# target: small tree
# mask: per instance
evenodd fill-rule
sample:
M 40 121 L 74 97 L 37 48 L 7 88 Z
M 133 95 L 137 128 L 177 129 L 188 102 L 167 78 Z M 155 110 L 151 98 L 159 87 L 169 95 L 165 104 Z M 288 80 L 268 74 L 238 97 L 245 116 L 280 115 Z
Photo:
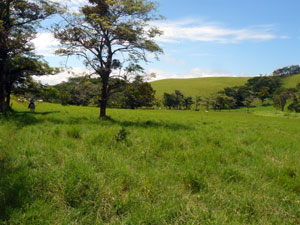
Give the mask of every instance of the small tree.
M 251 105 L 255 98 L 251 95 L 247 97 L 246 97 L 244 101 L 243 100 L 243 104 L 247 107 L 247 112 L 249 112 L 249 107 L 250 109 Z
M 199 110 L 202 100 L 201 96 L 197 96 L 196 98 L 195 105 L 195 111 L 199 111 L 200 109 Z
M 206 96 L 203 100 L 203 104 L 205 107 L 207 112 L 208 110 L 209 112 L 209 107 L 211 104 L 211 100 L 212 102 L 211 98 L 207 97 Z
M 282 90 L 276 95 L 275 95 L 273 103 L 274 107 L 279 109 L 283 112 L 288 100 L 288 99 L 292 97 L 292 93 L 291 90 Z
M 292 95 L 292 103 L 288 106 L 288 110 L 298 112 L 296 113 L 300 113 L 300 83 L 299 83 L 296 88 L 296 89 L 293 90 Z
M 61 49 L 57 51 L 57 54 L 64 56 L 76 55 L 82 57 L 86 66 L 93 70 L 95 75 L 97 75 L 101 78 L 102 84 L 100 98 L 100 117 L 105 117 L 108 100 L 113 91 L 118 85 L 109 82 L 112 77 L 116 77 L 126 79 L 126 77 L 119 73 L 114 73 L 114 70 L 119 69 L 129 64 L 132 72 L 141 68 L 138 64 L 139 61 L 147 61 L 147 52 L 153 53 L 156 56 L 163 51 L 154 41 L 155 36 L 162 34 L 158 28 L 149 25 L 149 22 L 162 18 L 154 14 L 157 8 L 156 3 L 146 0 L 89 0 L 89 3 L 81 8 L 80 13 L 69 14 L 64 17 L 64 23 L 58 24 L 53 31 L 56 38 L 60 40 L 61 45 Z M 125 60 L 121 63 L 120 61 L 121 57 Z
M 163 105 L 168 108 L 170 109 L 175 107 L 178 106 L 178 102 L 177 98 L 175 94 L 172 94 L 164 93 L 163 100 Z
M 269 87 L 263 86 L 258 93 L 258 97 L 261 101 L 263 105 L 265 99 L 269 96 Z
M 192 97 L 184 97 L 184 105 L 186 110 L 191 109 L 191 105 L 195 104 L 194 103 L 192 99 Z
M 176 105 L 177 109 L 181 109 L 182 107 L 183 105 L 184 107 L 185 101 L 185 97 L 183 93 L 179 90 L 175 90 L 176 101 Z

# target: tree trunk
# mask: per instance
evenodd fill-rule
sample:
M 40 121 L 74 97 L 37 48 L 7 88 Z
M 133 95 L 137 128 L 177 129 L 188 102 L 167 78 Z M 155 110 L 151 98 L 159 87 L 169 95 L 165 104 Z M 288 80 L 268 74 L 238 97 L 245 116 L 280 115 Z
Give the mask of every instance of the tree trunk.
M 6 81 L 5 66 L 5 62 L 7 58 L 8 55 L 6 51 L 3 51 L 2 47 L 0 50 L 1 53 L 0 58 L 0 113 L 6 114 L 6 106 L 5 102 L 6 94 Z
M 10 106 L 11 92 L 11 87 L 9 84 L 6 88 L 6 109 L 9 110 L 10 110 Z
M 0 112 L 4 114 L 6 113 L 5 96 L 6 98 L 5 84 L 4 73 L 1 73 L 1 70 L 0 72 Z
M 108 92 L 107 94 L 108 86 L 108 76 L 106 77 L 107 76 L 103 77 L 102 78 L 102 89 L 101 94 L 100 111 L 100 118 L 105 118 L 106 116 L 106 110 L 108 98 Z
M 285 104 L 282 103 L 281 106 L 281 111 L 284 112 Z

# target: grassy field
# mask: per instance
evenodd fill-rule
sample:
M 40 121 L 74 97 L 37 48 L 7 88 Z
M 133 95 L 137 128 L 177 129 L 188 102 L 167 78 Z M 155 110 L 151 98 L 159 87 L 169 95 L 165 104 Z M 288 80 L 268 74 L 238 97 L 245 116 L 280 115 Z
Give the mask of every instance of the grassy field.
M 148 110 L 108 110 L 111 120 L 98 120 L 98 109 L 85 107 L 65 106 L 44 103 L 37 105 L 37 113 L 28 113 L 26 105 L 14 103 L 15 114 L 0 120 L 0 224 L 147 224 L 300 224 L 300 125 L 300 118 L 295 114 L 279 113 L 271 108 L 260 108 L 250 113 L 242 112 L 211 112 Z
M 300 83 L 300 74 L 296 74 L 298 75 L 294 75 L 285 79 L 284 78 L 283 86 L 287 88 L 295 88 L 298 83 Z
M 168 79 L 151 82 L 152 87 L 156 90 L 156 97 L 161 99 L 164 93 L 174 93 L 175 90 L 180 90 L 185 95 L 194 97 L 198 96 L 207 97 L 222 90 L 227 87 L 241 86 L 245 84 L 249 78 L 245 77 L 212 77 L 210 78 L 204 78 L 182 79 Z M 294 75 L 284 79 L 283 86 L 289 88 L 295 88 L 296 84 L 300 83 L 300 74 L 298 75 Z
M 156 97 L 161 99 L 165 92 L 168 93 L 174 93 L 175 90 L 180 90 L 185 95 L 194 97 L 198 96 L 207 97 L 217 92 L 222 90 L 226 87 L 230 87 L 244 85 L 249 78 L 243 77 L 212 77 L 210 78 L 204 78 L 182 79 L 167 79 L 151 82 L 153 89 L 156 90 Z

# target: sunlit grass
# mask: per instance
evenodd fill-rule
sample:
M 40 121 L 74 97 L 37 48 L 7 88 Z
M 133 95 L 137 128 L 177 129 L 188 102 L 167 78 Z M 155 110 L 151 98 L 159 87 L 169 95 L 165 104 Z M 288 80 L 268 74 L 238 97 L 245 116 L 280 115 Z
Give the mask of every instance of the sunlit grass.
M 28 113 L 27 105 L 13 103 L 16 113 L 0 119 L 0 224 L 300 224 L 300 160 L 299 117 L 285 116 L 271 108 L 259 108 L 250 113 L 237 111 L 225 112 L 208 112 L 153 110 L 107 110 L 111 120 L 98 120 L 99 109 L 88 107 L 62 106 L 48 103 L 38 104 L 36 113 Z M 272 116 L 267 115 L 272 111 Z
M 186 96 L 190 96 L 195 99 L 196 96 L 207 97 L 218 92 L 223 90 L 224 88 L 245 85 L 249 77 L 210 77 L 206 78 L 181 79 L 167 79 L 151 82 L 152 87 L 156 90 L 156 98 L 162 99 L 164 93 L 174 93 L 175 90 L 179 90 Z M 295 88 L 298 83 L 300 83 L 300 74 L 296 75 L 293 75 L 283 79 L 283 87 L 290 88 Z

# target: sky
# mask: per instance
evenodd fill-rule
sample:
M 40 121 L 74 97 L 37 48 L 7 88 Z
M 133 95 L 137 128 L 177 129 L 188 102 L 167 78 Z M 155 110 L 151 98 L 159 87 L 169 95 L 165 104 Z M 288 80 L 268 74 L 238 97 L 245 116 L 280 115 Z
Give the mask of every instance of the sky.
M 300 64 L 300 0 L 184 0 L 160 0 L 158 11 L 166 19 L 154 23 L 165 33 L 156 40 L 165 53 L 159 57 L 159 61 L 154 60 L 150 63 L 144 65 L 147 72 L 156 72 L 156 79 L 209 77 L 216 76 L 255 76 L 261 74 L 270 74 L 276 69 L 286 66 Z M 86 70 L 80 59 L 76 57 L 68 58 L 56 56 L 52 54 L 59 44 L 47 30 L 41 30 L 34 42 L 38 54 L 44 55 L 45 59 L 52 66 L 68 66 L 68 71 L 58 75 L 39 78 L 44 84 L 55 84 L 67 80 L 68 77 L 84 73 Z M 74 9 L 86 0 L 71 0 L 70 7 Z M 57 18 L 43 22 L 46 26 L 57 21 Z

